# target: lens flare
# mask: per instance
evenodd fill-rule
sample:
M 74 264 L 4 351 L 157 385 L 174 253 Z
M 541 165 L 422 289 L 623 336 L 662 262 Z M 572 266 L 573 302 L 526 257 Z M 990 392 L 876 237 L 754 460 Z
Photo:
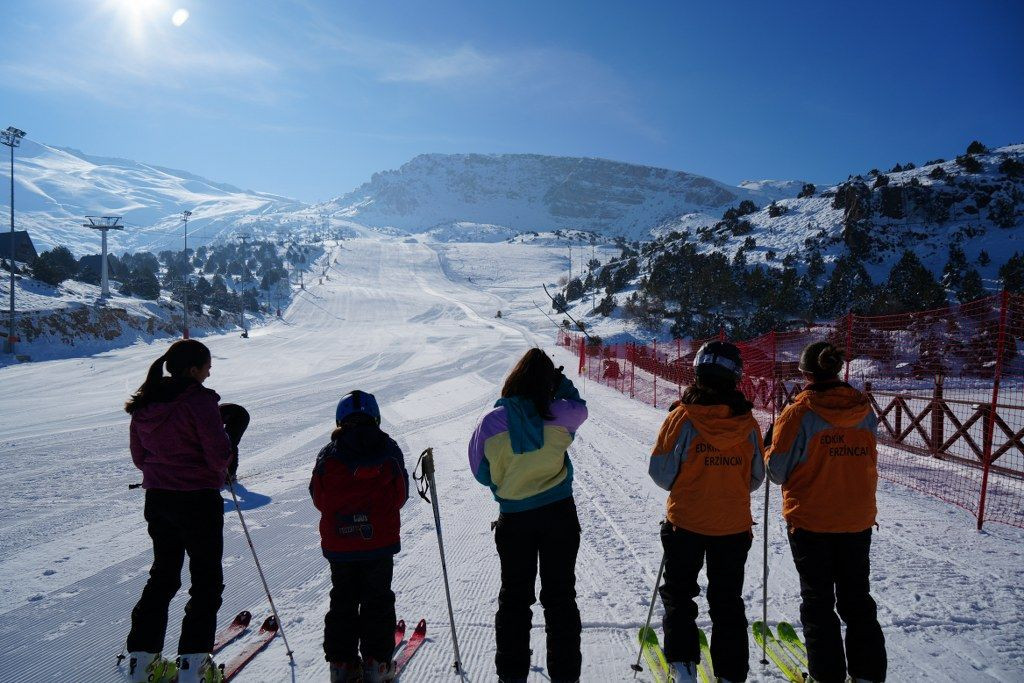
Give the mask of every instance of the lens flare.
M 179 27 L 183 25 L 189 18 L 190 14 L 187 9 L 181 8 L 173 13 L 171 20 L 174 26 Z

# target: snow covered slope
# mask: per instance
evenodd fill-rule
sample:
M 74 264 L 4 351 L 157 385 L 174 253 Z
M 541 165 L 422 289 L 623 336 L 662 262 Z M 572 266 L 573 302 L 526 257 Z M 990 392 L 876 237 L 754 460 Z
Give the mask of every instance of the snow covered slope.
M 297 661 L 291 670 L 280 639 L 257 657 L 239 682 L 324 681 L 328 675 L 320 644 L 331 579 L 320 549 L 315 512 L 306 489 L 315 453 L 329 438 L 336 399 L 354 387 L 377 393 L 387 430 L 402 445 L 409 463 L 427 445 L 435 449 L 441 515 L 466 681 L 493 681 L 493 624 L 500 570 L 488 524 L 498 513 L 489 491 L 475 482 L 466 462 L 467 442 L 478 417 L 490 408 L 513 361 L 533 344 L 543 345 L 569 368 L 573 357 L 551 346 L 552 326 L 533 305 L 537 282 L 550 281 L 566 269 L 564 249 L 515 244 L 450 244 L 435 248 L 406 240 L 357 239 L 344 242 L 330 280 L 302 292 L 283 317 L 244 340 L 233 334 L 205 338 L 215 355 L 210 387 L 249 408 L 254 419 L 242 443 L 240 475 L 245 513 Z M 126 488 L 140 477 L 127 456 L 128 419 L 120 406 L 167 344 L 159 341 L 82 358 L 0 368 L 4 513 L 0 521 L 0 681 L 116 681 L 115 660 L 151 560 L 140 491 Z M 1015 681 L 1024 669 L 1020 560 L 1024 531 L 994 525 L 979 534 L 966 512 L 884 482 L 879 493 L 880 527 L 873 542 L 873 590 L 889 648 L 891 681 Z M 661 555 L 658 528 L 666 496 L 647 477 L 647 455 L 663 413 L 600 386 L 581 386 L 591 412 L 571 450 L 582 533 L 577 586 L 583 621 L 584 681 L 631 681 L 636 629 L 643 623 Z M 395 572 L 398 614 L 408 622 L 427 618 L 430 639 L 408 668 L 407 681 L 455 680 L 431 507 L 414 495 L 402 512 L 403 541 Z M 244 608 L 261 620 L 269 611 L 237 519 L 229 506 L 225 522 L 225 588 L 222 621 Z M 798 619 L 798 586 L 774 490 L 769 519 L 769 619 Z M 744 596 L 751 620 L 760 614 L 760 539 L 748 560 Z M 532 681 L 546 680 L 543 614 L 534 610 Z M 174 653 L 185 590 L 172 602 L 166 652 Z M 751 680 L 781 681 L 751 653 Z M 762 495 L 754 495 L 754 518 L 763 519 Z M 700 625 L 708 627 L 706 605 L 701 597 Z
M 374 174 L 371 180 L 350 193 L 319 206 L 330 215 L 347 218 L 371 226 L 391 226 L 412 232 L 422 232 L 440 225 L 447 228 L 460 222 L 471 224 L 492 224 L 516 231 L 576 228 L 631 239 L 646 239 L 655 227 L 686 213 L 699 212 L 716 217 L 726 207 L 748 198 L 763 204 L 779 196 L 796 196 L 801 184 L 766 181 L 765 187 L 733 187 L 700 175 L 599 159 L 520 154 L 487 155 L 479 154 L 423 154 L 394 170 Z
M 15 192 L 16 224 L 19 229 L 28 229 L 39 252 L 61 243 L 78 255 L 99 252 L 99 236 L 96 231 L 81 227 L 86 215 L 123 215 L 127 230 L 110 232 L 110 248 L 115 251 L 146 249 L 154 251 L 180 244 L 182 210 L 193 211 L 188 230 L 198 238 L 211 238 L 231 230 L 236 225 L 275 213 L 290 212 L 301 208 L 302 204 L 291 199 L 214 182 L 187 172 L 121 159 L 87 155 L 77 150 L 53 147 L 25 139 L 15 155 Z M 7 186 L 9 175 L 8 165 L 4 164 L 0 206 L 5 214 L 9 209 Z

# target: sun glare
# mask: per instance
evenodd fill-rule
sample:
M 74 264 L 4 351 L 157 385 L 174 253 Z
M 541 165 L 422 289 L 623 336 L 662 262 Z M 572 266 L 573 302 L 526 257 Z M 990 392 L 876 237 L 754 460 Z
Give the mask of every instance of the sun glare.
M 161 15 L 166 16 L 167 9 L 165 0 L 109 0 L 104 4 L 118 14 L 126 26 L 130 37 L 134 40 L 139 41 L 144 37 L 147 26 L 157 20 Z

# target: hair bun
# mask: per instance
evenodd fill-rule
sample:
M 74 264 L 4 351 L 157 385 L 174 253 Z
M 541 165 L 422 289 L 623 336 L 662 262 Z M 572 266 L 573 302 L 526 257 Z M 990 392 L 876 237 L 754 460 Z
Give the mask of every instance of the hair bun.
M 832 345 L 828 345 L 818 354 L 818 363 L 820 368 L 828 373 L 837 374 L 842 367 L 844 359 L 844 353 Z

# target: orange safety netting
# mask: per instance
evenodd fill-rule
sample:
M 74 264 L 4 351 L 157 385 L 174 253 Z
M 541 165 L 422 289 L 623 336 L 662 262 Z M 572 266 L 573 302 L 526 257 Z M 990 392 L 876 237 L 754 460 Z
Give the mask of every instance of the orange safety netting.
M 799 390 L 803 381 L 797 367 L 801 350 L 811 342 L 827 339 L 846 351 L 845 380 L 868 395 L 879 419 L 879 474 L 888 480 L 917 489 L 964 508 L 977 517 L 979 529 L 984 521 L 997 521 L 1024 528 L 1024 360 L 1018 351 L 1024 335 L 1024 295 L 1005 293 L 939 310 L 880 316 L 847 315 L 833 322 L 812 324 L 798 331 L 772 332 L 747 341 L 732 341 L 740 348 L 745 365 L 741 389 L 755 405 L 755 411 L 764 429 Z M 576 333 L 560 331 L 557 342 L 576 351 L 580 357 L 580 373 L 651 405 L 667 409 L 693 379 L 693 357 L 704 340 L 595 345 Z

